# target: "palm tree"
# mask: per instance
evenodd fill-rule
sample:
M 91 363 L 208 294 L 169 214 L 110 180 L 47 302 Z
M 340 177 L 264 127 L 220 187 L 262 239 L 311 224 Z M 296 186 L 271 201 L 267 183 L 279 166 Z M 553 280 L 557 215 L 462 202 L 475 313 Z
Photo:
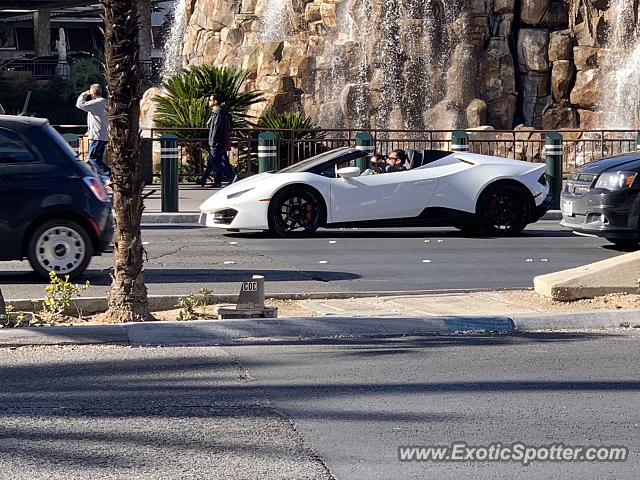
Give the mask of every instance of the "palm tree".
M 165 133 L 172 133 L 182 138 L 199 139 L 192 142 L 184 142 L 189 163 L 196 169 L 201 164 L 203 139 L 207 137 L 208 122 L 212 112 L 208 105 L 208 97 L 213 93 L 219 93 L 233 117 L 235 129 L 246 126 L 249 118 L 246 112 L 250 106 L 263 100 L 261 92 L 244 92 L 243 87 L 249 73 L 240 69 L 229 67 L 219 67 L 212 65 L 191 66 L 178 75 L 169 78 L 163 82 L 164 93 L 156 99 L 156 112 L 154 120 L 157 128 L 163 128 Z M 172 128 L 198 128 L 198 131 L 171 131 Z
M 137 0 L 101 0 L 104 8 L 106 74 L 109 93 L 109 141 L 107 153 L 112 162 L 113 202 L 115 213 L 114 256 L 114 269 L 112 286 L 108 296 L 108 311 L 104 314 L 107 321 L 118 322 L 145 321 L 154 319 L 149 310 L 147 292 L 143 275 L 143 249 L 140 226 L 143 207 L 142 193 L 144 182 L 141 177 L 139 157 L 140 136 L 139 131 L 140 77 L 138 67 L 138 29 Z

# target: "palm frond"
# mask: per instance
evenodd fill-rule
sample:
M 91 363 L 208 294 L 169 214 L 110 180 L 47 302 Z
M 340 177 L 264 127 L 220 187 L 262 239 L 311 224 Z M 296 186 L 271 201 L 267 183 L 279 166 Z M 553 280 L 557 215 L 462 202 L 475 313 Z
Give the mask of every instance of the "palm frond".
M 288 133 L 285 138 L 304 139 L 321 139 L 325 138 L 325 133 L 318 125 L 314 124 L 310 118 L 301 113 L 295 111 L 283 112 L 279 112 L 274 109 L 269 109 L 259 119 L 256 126 L 262 129 L 272 129 L 276 135 L 282 138 L 282 133 L 277 130 L 293 130 L 293 137 Z
M 240 69 L 228 67 L 218 67 L 211 65 L 200 65 L 187 68 L 181 73 L 169 78 L 162 83 L 165 94 L 156 99 L 156 112 L 154 120 L 159 128 L 206 128 L 211 112 L 207 104 L 208 97 L 214 93 L 221 95 L 234 119 L 235 127 L 245 126 L 248 116 L 246 112 L 251 105 L 264 100 L 261 92 L 242 92 L 244 84 L 247 79 L 248 73 Z M 202 133 L 185 135 L 184 131 L 180 136 L 199 137 Z

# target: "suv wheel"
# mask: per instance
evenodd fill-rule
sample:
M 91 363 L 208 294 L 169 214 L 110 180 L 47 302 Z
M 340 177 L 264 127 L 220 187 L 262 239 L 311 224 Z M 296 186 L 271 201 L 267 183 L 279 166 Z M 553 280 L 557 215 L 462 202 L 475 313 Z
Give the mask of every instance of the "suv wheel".
M 83 273 L 90 261 L 93 254 L 93 246 L 90 238 L 85 229 L 73 221 L 60 219 L 46 222 L 36 229 L 29 240 L 27 252 L 27 257 L 32 267 L 41 277 L 48 278 L 51 271 L 59 275 L 68 275 L 71 279 Z
M 617 248 L 625 250 L 637 250 L 640 246 L 640 239 L 636 238 L 631 239 L 615 238 L 607 238 L 605 239 L 614 244 Z

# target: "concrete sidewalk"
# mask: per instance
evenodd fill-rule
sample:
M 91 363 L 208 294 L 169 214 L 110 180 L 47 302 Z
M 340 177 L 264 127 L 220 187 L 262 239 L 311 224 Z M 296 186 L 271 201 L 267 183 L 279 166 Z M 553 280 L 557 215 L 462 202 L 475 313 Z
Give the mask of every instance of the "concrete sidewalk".
M 210 196 L 218 190 L 208 187 L 203 187 L 193 184 L 180 184 L 179 189 L 179 212 L 162 212 L 161 205 L 161 186 L 158 184 L 153 184 L 145 187 L 144 194 L 150 194 L 145 200 L 145 209 L 143 215 L 143 223 L 147 224 L 168 223 L 197 223 L 199 218 L 200 213 L 199 206 Z M 546 220 L 561 220 L 561 213 L 559 210 L 551 210 L 541 219 Z

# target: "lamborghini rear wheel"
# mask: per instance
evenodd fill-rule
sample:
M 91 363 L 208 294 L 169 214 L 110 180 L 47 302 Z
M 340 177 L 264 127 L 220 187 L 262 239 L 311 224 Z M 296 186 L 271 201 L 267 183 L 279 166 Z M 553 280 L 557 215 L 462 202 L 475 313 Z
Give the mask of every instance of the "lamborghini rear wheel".
M 530 194 L 523 189 L 513 185 L 503 184 L 488 187 L 482 194 L 478 202 L 477 213 L 480 224 L 482 228 L 486 233 L 498 235 L 517 235 L 525 228 L 529 221 L 531 214 L 531 207 Z

